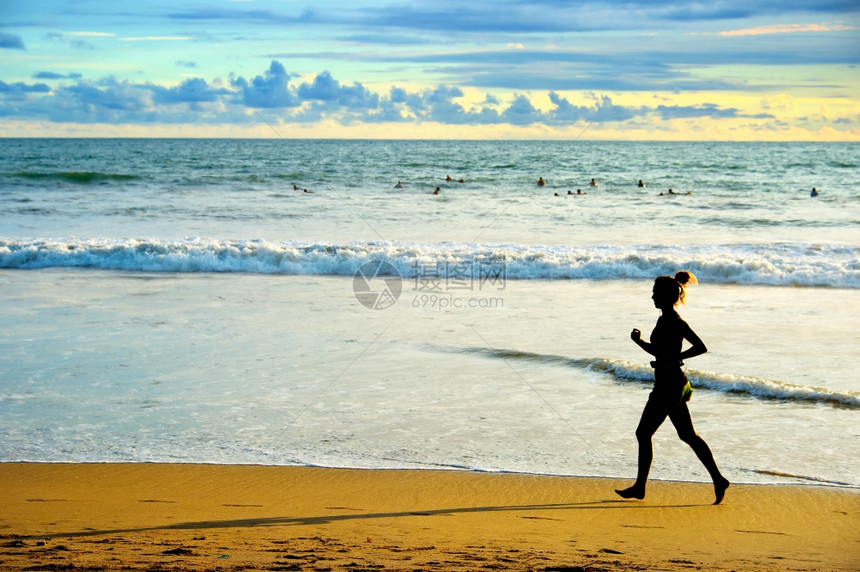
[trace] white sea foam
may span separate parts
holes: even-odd
[[[759,398],[803,402],[824,403],[852,409],[860,407],[860,393],[800,385],[778,380],[689,369],[685,372],[694,387],[727,393]],[[577,358],[501,349],[476,348],[466,348],[466,352],[486,355],[508,360],[531,360],[599,371],[612,375],[615,379],[651,383],[654,378],[653,369],[646,365],[627,361],[599,358]]]
[[[860,393],[848,391],[839,391],[826,388],[805,386],[777,380],[730,374],[693,370],[689,369],[686,373],[694,388],[705,388],[726,393],[751,396],[759,398],[807,402],[824,403],[851,408],[860,408]],[[590,367],[606,371],[618,378],[649,382],[653,380],[653,370],[638,364],[612,360],[594,360]]]
[[[432,274],[445,279],[472,272],[475,277],[499,276],[510,279],[636,279],[671,273],[681,268],[692,270],[702,279],[709,282],[785,286],[821,286],[860,288],[860,247],[809,244],[736,244],[680,246],[645,245],[631,246],[532,246],[501,244],[363,242],[339,243],[192,238],[180,240],[132,239],[8,239],[0,239],[0,268],[27,269],[54,267],[74,267],[147,272],[205,272],[325,275],[352,275],[367,261],[384,261],[390,263],[403,279]]]

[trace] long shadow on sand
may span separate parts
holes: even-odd
[[[638,510],[651,510],[696,508],[712,505],[708,504],[665,505],[642,505],[635,501],[619,500],[602,500],[589,502],[534,505],[491,506],[450,508],[394,512],[354,513],[319,516],[291,516],[214,520],[168,524],[161,526],[103,530],[94,530],[90,529],[74,532],[61,532],[17,537],[21,539],[36,539],[84,537],[163,530],[195,530],[284,526],[321,525],[338,522],[393,518],[450,515],[478,513],[562,510],[609,510],[613,509]]]

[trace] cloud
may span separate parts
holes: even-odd
[[[813,2],[806,0],[762,0],[758,2],[750,2],[746,0],[726,0],[714,2],[703,2],[692,0],[667,3],[660,0],[635,0],[625,5],[631,8],[639,8],[649,19],[688,22],[701,22],[750,18],[773,17],[801,13],[834,14],[849,14],[858,12],[856,3],[851,0],[823,0],[819,2]]]
[[[41,83],[29,85],[22,82],[17,82],[12,84],[8,84],[0,80],[0,94],[10,94],[16,96],[23,94],[34,93],[48,93],[51,91],[48,85]]]
[[[473,124],[485,122],[480,115],[473,112],[467,112],[462,105],[454,100],[463,97],[463,91],[457,87],[440,86],[434,89],[424,91],[420,94],[421,104],[415,106],[424,112],[417,115],[424,120],[453,125]]]
[[[314,19],[312,11],[307,10],[297,17],[288,15],[278,12],[266,10],[235,8],[200,8],[198,9],[190,9],[186,11],[163,14],[165,18],[173,20],[204,21],[218,22],[223,21],[235,26],[239,26],[243,24],[258,24],[271,25],[296,24],[302,22],[308,23]]]
[[[297,96],[304,100],[316,100],[335,104],[350,109],[376,108],[379,102],[379,96],[370,92],[359,83],[349,86],[344,86],[332,77],[328,71],[324,71],[316,76],[311,84],[303,83],[298,89]]]
[[[506,89],[519,91],[540,90],[564,91],[573,90],[631,91],[736,91],[763,90],[772,87],[730,76],[723,77],[697,74],[699,70],[713,66],[847,64],[860,62],[856,41],[846,38],[812,39],[807,42],[781,42],[776,45],[761,46],[763,38],[751,38],[743,42],[733,42],[715,37],[707,40],[700,39],[689,49],[667,50],[643,47],[634,51],[561,49],[494,49],[422,52],[390,51],[361,55],[362,61],[385,63],[400,66],[418,66],[446,78],[448,82],[463,86]],[[358,59],[354,52],[317,52],[300,54],[303,59],[336,60],[352,62]],[[292,58],[299,54],[275,54],[275,57]]]
[[[65,35],[61,33],[50,33],[45,36],[50,40],[61,42],[78,49],[93,50],[97,49],[93,45],[85,41],[78,39],[70,39]]]
[[[125,37],[121,38],[121,41],[128,42],[136,42],[151,41],[155,42],[168,41],[188,41],[194,39],[189,36],[142,36],[140,37]]]
[[[714,104],[703,104],[692,106],[667,106],[661,105],[656,107],[656,112],[663,120],[667,120],[681,118],[712,117],[719,118],[733,118],[739,115],[738,110],[734,108],[721,108]]]
[[[638,115],[646,112],[645,108],[631,108],[615,105],[608,96],[602,96],[594,107],[572,105],[569,101],[554,92],[550,92],[549,97],[551,101],[555,106],[554,110],[549,113],[549,121],[555,125],[562,125],[573,124],[580,121],[603,123],[610,122],[622,122],[633,118]]]
[[[429,44],[433,43],[432,38],[420,37],[408,34],[389,34],[367,33],[356,33],[342,36],[338,39],[343,42],[354,43],[368,45],[401,46],[409,46]]]
[[[71,36],[84,37],[114,37],[117,35],[113,33],[102,32],[86,31],[72,31],[67,34]]]
[[[327,25],[347,25],[416,34],[467,34],[471,36],[552,35],[594,31],[642,30],[644,25],[656,29],[664,29],[667,21],[682,24],[694,22],[728,21],[746,18],[771,17],[802,13],[842,15],[857,13],[856,3],[849,0],[824,0],[820,2],[805,0],[768,0],[752,3],[747,0],[722,0],[718,2],[703,2],[699,0],[681,0],[670,2],[659,0],[631,0],[620,3],[602,0],[583,3],[566,0],[473,0],[466,5],[457,0],[419,0],[411,2],[393,2],[382,5],[360,6],[345,10],[332,11],[318,10],[314,12],[314,22]]]
[[[415,0],[409,2],[361,3],[355,2],[334,8],[286,6],[270,10],[240,7],[220,8],[195,8],[163,14],[166,19],[238,26],[316,26],[322,29],[344,29],[347,41],[377,44],[390,42],[397,45],[425,41],[438,42],[440,37],[494,37],[504,44],[510,42],[510,35],[551,37],[554,43],[559,34],[573,34],[581,32],[620,31],[664,30],[668,23],[688,24],[694,22],[730,21],[745,18],[771,18],[801,14],[849,15],[858,13],[856,1],[850,0],[763,0],[759,2],[744,0],[722,0],[718,2],[703,2],[699,0],[629,0],[622,3],[600,0],[582,3],[565,0],[472,0],[466,4],[458,0]]]
[[[240,76],[233,79],[230,83],[241,91],[241,102],[250,107],[263,108],[283,108],[296,107],[300,103],[294,93],[289,88],[289,75],[281,63],[273,60],[263,76],[257,76],[249,82]]]
[[[501,117],[504,121],[511,124],[520,126],[529,125],[542,122],[543,114],[534,107],[529,99],[523,95],[518,95],[507,109],[502,112]]]
[[[80,79],[83,75],[79,73],[62,74],[46,71],[41,71],[33,74],[32,78],[35,79],[51,80],[66,79]]]
[[[405,89],[394,86],[390,89],[390,94],[389,98],[392,102],[397,103],[402,103],[406,102],[407,98],[407,93]]]
[[[17,35],[0,32],[0,49],[16,49],[25,50],[26,48],[24,43],[22,39]]]
[[[438,42],[440,36],[496,36],[508,43],[510,34],[529,36],[626,29],[631,30],[641,29],[643,22],[667,20],[726,19],[756,11],[748,2],[733,0],[711,3],[684,1],[671,3],[633,0],[620,5],[600,0],[583,4],[566,1],[498,0],[473,0],[466,5],[457,0],[419,0],[410,2],[388,2],[384,4],[361,5],[356,3],[336,8],[284,6],[278,9],[267,10],[241,7],[217,8],[201,7],[161,14],[168,20],[197,21],[215,24],[228,23],[232,26],[317,26],[321,28],[345,30],[344,40],[363,43],[400,45],[425,41]],[[771,0],[769,12],[779,12],[779,2]]]
[[[534,3],[505,0],[494,2],[474,0],[467,5],[449,0],[420,0],[406,3],[393,2],[384,5],[356,6],[334,10],[316,9],[304,11],[298,19],[307,24],[315,24],[328,27],[335,26],[351,27],[359,30],[380,29],[383,37],[393,32],[396,36],[411,35],[435,36],[439,34],[459,34],[482,35],[504,33],[556,33],[576,29],[591,29],[591,23],[585,19],[564,17],[574,12],[567,4],[557,4],[551,13],[535,8]],[[242,15],[250,18],[251,10]]]
[[[110,77],[95,83],[81,82],[75,85],[66,87],[57,91],[69,102],[74,101],[80,104],[85,110],[88,105],[97,111],[101,110],[111,112],[138,112],[149,108],[149,94],[137,84],[126,81],[119,81],[114,78]]]
[[[805,32],[823,32],[846,31],[855,30],[853,26],[817,24],[784,24],[782,25],[772,25],[720,32],[719,35],[724,36],[750,36],[776,34],[802,33]]]
[[[218,100],[221,96],[225,96],[233,94],[229,90],[211,87],[205,80],[198,78],[191,78],[184,81],[179,85],[175,87],[167,88],[160,86],[151,86],[150,88],[153,94],[153,103],[160,104],[193,103],[214,102]]]
[[[554,90],[548,94],[552,107],[547,110],[538,109],[529,95],[515,94],[510,102],[503,104],[497,96],[487,94],[481,102],[466,110],[463,104],[464,92],[459,87],[442,85],[414,91],[395,86],[378,94],[359,83],[343,84],[326,71],[297,86],[290,83],[291,76],[280,62],[273,60],[265,72],[249,80],[233,75],[228,85],[217,81],[210,83],[201,78],[189,78],[174,86],[165,86],[147,82],[139,83],[107,77],[95,82],[79,79],[73,85],[60,85],[53,90],[43,83],[0,83],[0,116],[58,122],[130,124],[177,123],[246,124],[258,121],[249,111],[264,110],[284,123],[312,123],[323,119],[343,125],[359,122],[378,123],[431,122],[448,125],[491,125],[506,124],[516,126],[544,125],[561,128],[579,123],[617,124],[652,116],[662,119],[712,117],[717,119],[744,117],[740,110],[707,103],[691,106],[673,106],[665,105],[632,107],[615,104],[609,96],[594,96],[594,104],[577,106]],[[73,75],[39,72],[39,79],[75,79]]]
[[[219,92],[191,80],[173,88],[167,88],[147,83],[136,83],[108,77],[96,82],[80,81],[74,85],[58,87],[48,96],[32,101],[26,106],[19,106],[18,115],[60,123],[145,125],[183,123],[194,123],[201,119],[201,111],[206,101],[215,107]],[[0,115],[5,111],[5,106],[0,104]],[[215,98],[208,94],[215,91]]]

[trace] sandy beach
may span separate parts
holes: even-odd
[[[816,486],[732,485],[722,506],[711,506],[713,492],[710,484],[653,482],[644,501],[624,501],[612,491],[627,482],[618,480],[444,471],[390,471],[252,466],[132,464],[36,464],[0,463],[0,567],[8,570],[524,570],[856,570],[860,565],[860,494],[855,490]]]

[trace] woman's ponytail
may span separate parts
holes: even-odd
[[[686,285],[691,284],[698,284],[698,281],[696,277],[692,272],[684,271],[679,271],[675,274],[674,279],[679,284],[679,300],[682,304],[685,303],[686,289]]]

